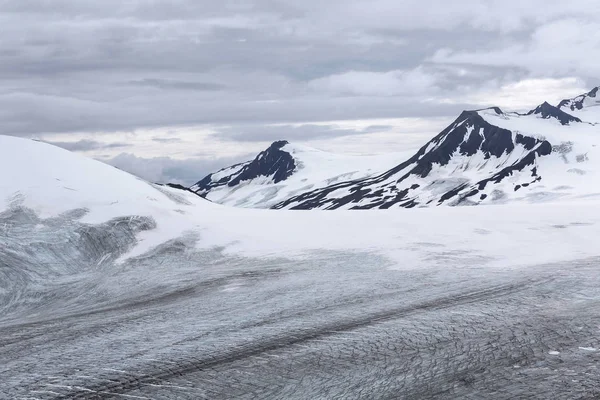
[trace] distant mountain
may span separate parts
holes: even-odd
[[[218,203],[242,207],[268,208],[295,195],[349,180],[360,179],[382,173],[395,165],[405,154],[401,153],[382,156],[353,156],[333,154],[305,146],[291,144],[286,141],[277,141],[261,152],[253,160],[231,166],[210,174],[192,186],[190,190],[207,199]]]
[[[490,196],[498,198],[496,186],[506,178],[519,176],[520,186],[527,186],[540,180],[537,171],[537,158],[551,153],[552,147],[548,141],[519,134],[490,124],[476,111],[465,111],[448,127],[424,146],[409,159],[390,170],[378,176],[357,181],[341,183],[293,197],[275,206],[275,208],[309,209],[316,208],[332,209],[343,208],[363,209],[436,205],[445,203],[458,204],[468,201],[472,203],[481,202]],[[504,115],[499,108],[487,110],[500,115]]]
[[[563,100],[559,103],[558,108],[563,109],[563,108],[568,109],[572,111],[579,110],[592,106],[596,106],[600,105],[600,98],[598,94],[600,87],[596,87],[589,92],[576,97],[572,99],[567,99]]]
[[[293,157],[288,151],[282,150],[283,147],[289,144],[287,141],[278,141],[273,143],[264,151],[259,154],[254,160],[247,162],[234,165],[207,176],[203,179],[195,184],[190,189],[203,197],[215,189],[225,186],[230,187],[234,187],[245,181],[250,181],[262,177],[266,178],[271,182],[275,184],[285,180],[294,173],[297,168],[296,162]]]
[[[573,122],[582,122],[580,119],[567,113],[563,111],[559,108],[551,105],[547,102],[545,102],[533,110],[529,111],[526,115],[536,115],[546,119],[551,118],[557,119],[562,125],[567,125]]]
[[[446,205],[469,205],[521,201],[551,201],[559,198],[596,195],[595,185],[589,183],[598,173],[600,129],[595,126],[600,120],[600,102],[596,88],[586,94],[562,101],[557,107],[545,102],[526,113],[504,112],[498,107],[464,112],[451,124],[417,151],[410,153],[371,157],[337,156],[282,141],[274,143],[253,160],[224,169],[208,176],[190,189],[211,201],[235,206],[283,209],[363,209],[403,207],[407,208]]]

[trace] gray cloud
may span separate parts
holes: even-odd
[[[62,148],[71,151],[79,151],[83,152],[87,151],[107,149],[113,149],[130,147],[132,145],[125,143],[102,143],[92,140],[85,139],[74,142],[68,142],[46,141],[45,142]]]
[[[495,105],[499,96],[505,104],[527,90],[532,102],[541,102],[551,89],[570,90],[595,85],[600,69],[595,58],[590,56],[598,47],[600,4],[595,0],[580,0],[576,7],[567,2],[501,0],[464,0],[460,2],[407,0],[342,0],[318,1],[274,0],[173,1],[137,0],[21,0],[0,2],[1,39],[0,48],[0,134],[41,137],[53,133],[93,134],[198,125],[204,131],[215,128],[214,143],[332,138],[379,131],[384,127],[363,131],[335,127],[331,121],[385,118],[454,116],[464,109]],[[117,159],[144,175],[142,164],[155,169],[153,180],[188,175],[184,172],[168,173],[160,165],[181,165],[174,161],[138,161],[134,156]],[[107,148],[98,135],[97,141],[62,143],[62,147],[89,152]],[[178,143],[177,134],[161,136],[149,132],[147,147]]]
[[[181,90],[204,91],[216,91],[224,89],[226,86],[214,83],[202,82],[191,82],[163,79],[156,79],[146,78],[146,79],[130,81],[129,84],[134,85],[150,87],[153,87],[157,89],[172,89]]]
[[[393,127],[386,125],[372,125],[362,129],[341,128],[333,125],[302,124],[304,125],[280,125],[276,126],[268,125],[254,125],[230,126],[221,128],[216,131],[215,137],[234,141],[251,142],[267,142],[279,140],[302,141],[317,139],[341,137],[361,134],[382,132],[390,130]]]
[[[210,173],[226,166],[249,160],[253,158],[256,154],[249,154],[236,157],[230,157],[207,159],[196,158],[181,160],[165,157],[148,158],[138,157],[129,153],[123,153],[115,157],[102,161],[108,164],[140,177],[148,181],[158,183],[175,183],[190,186]]]
[[[183,141],[180,138],[176,137],[152,137],[152,141],[160,143],[179,143]]]

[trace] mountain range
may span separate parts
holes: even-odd
[[[596,180],[599,169],[596,161],[600,136],[596,125],[600,122],[600,99],[597,88],[571,99],[564,99],[556,107],[546,102],[526,113],[506,112],[497,107],[464,112],[445,129],[419,149],[411,152],[371,156],[347,156],[328,153],[283,141],[276,141],[250,161],[228,167],[208,175],[188,189],[212,202],[241,207],[284,209],[375,209],[423,207],[445,205],[473,205],[522,201],[533,202],[598,195],[590,181]]]

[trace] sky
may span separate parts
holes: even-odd
[[[600,1],[580,0],[576,3],[541,0],[454,0],[219,0],[0,0],[0,134],[40,139],[95,158],[155,182],[191,184],[216,169],[251,158],[275,140],[284,139],[339,153],[373,154],[417,148],[453,121],[462,110],[496,106],[513,110],[530,109],[546,100],[553,103],[588,91],[600,83]]]

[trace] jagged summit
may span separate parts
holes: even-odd
[[[189,189],[203,197],[209,191],[221,186],[233,187],[245,181],[249,181],[261,177],[267,178],[273,183],[278,183],[287,179],[293,173],[296,168],[295,161],[291,153],[282,149],[290,143],[285,140],[280,140],[272,143],[268,148],[261,152],[251,161],[237,164],[227,168],[222,169],[205,177]]]
[[[598,95],[599,89],[600,91],[600,86],[594,88],[589,92],[576,97],[575,98],[562,100],[558,105],[558,108],[568,108],[573,111],[580,110],[584,109],[586,107],[596,105],[600,105],[600,98]]]
[[[286,140],[273,142],[266,150],[262,152],[252,161],[248,164],[244,166],[240,173],[227,184],[232,187],[243,181],[251,180],[261,176],[271,178],[274,184],[287,179],[293,173],[296,167],[294,159],[289,152],[282,150],[283,147],[289,144]]]
[[[524,115],[538,115],[545,119],[554,118],[558,120],[562,125],[567,125],[573,122],[582,122],[580,119],[565,112],[560,109],[560,108],[553,106],[547,102],[545,102],[542,104]]]
[[[279,149],[288,144],[290,143],[286,140],[278,140],[276,141],[275,141],[270,145],[268,149]]]
[[[490,158],[491,156],[500,157],[513,151],[516,145],[522,145],[528,150],[533,149],[538,142],[519,134],[513,136],[511,132],[493,125],[486,121],[478,112],[470,111],[466,111],[461,114],[457,120],[466,128],[468,134],[460,146],[460,152],[462,155],[471,156],[481,151],[486,159]],[[450,130],[452,134],[459,140],[463,132],[455,128]],[[498,114],[503,114],[498,107],[494,107],[493,110]],[[479,135],[475,135],[471,133],[478,130]]]

